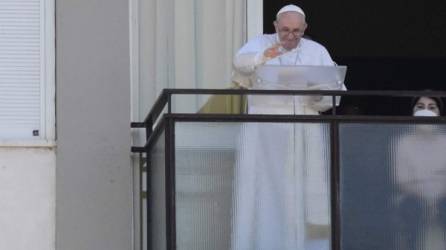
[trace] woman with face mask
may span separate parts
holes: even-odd
[[[394,181],[397,187],[396,200],[397,212],[395,216],[399,230],[400,237],[396,237],[396,249],[445,249],[446,215],[446,156],[445,152],[446,144],[446,132],[441,129],[441,125],[431,124],[415,124],[408,128],[410,132],[400,136],[393,142],[392,149]],[[439,117],[443,110],[443,103],[440,98],[423,96],[412,99],[412,115],[419,117]]]
[[[440,116],[443,109],[443,103],[441,99],[437,97],[429,97],[424,96],[420,97],[417,97],[412,100],[412,107],[413,115],[416,116]]]

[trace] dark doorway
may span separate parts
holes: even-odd
[[[296,4],[303,8],[306,13],[309,26],[306,33],[312,39],[324,45],[329,51],[335,61],[339,64],[349,66],[346,81],[347,87],[352,90],[421,90],[425,89],[440,90],[446,90],[446,14],[446,1],[408,1],[404,0],[382,1],[371,1],[341,0],[337,1],[311,0],[292,1],[288,0],[264,0],[264,33],[274,33],[273,22],[276,13],[282,6],[292,3]],[[342,107],[355,106],[365,114],[397,115],[410,113],[409,101],[390,98],[367,98],[353,99],[343,98]]]

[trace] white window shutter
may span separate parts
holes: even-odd
[[[44,47],[45,45],[44,31],[43,0],[0,0],[0,139],[21,139],[40,138],[42,131],[42,119],[45,119],[42,104],[44,99],[45,63]]]

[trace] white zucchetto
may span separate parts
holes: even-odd
[[[278,11],[276,15],[276,19],[278,19],[278,18],[281,13],[288,12],[296,12],[302,14],[305,18],[305,14],[303,10],[299,7],[295,5],[291,4],[283,7]]]

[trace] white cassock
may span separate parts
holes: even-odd
[[[242,126],[236,160],[231,245],[232,250],[262,250],[329,249],[329,239],[322,240],[322,246],[311,247],[306,229],[309,224],[329,228],[330,220],[329,171],[329,126],[313,123],[308,124],[302,123],[247,123]],[[335,65],[326,49],[321,44],[302,38],[297,48],[277,58],[267,61],[263,58],[263,51],[277,43],[277,35],[262,35],[247,43],[238,53],[234,61],[237,72],[253,81],[253,73],[257,65]],[[313,101],[307,97],[269,97],[253,104],[252,99],[248,98],[248,113],[253,114],[304,114],[315,115],[331,107],[331,101]]]

